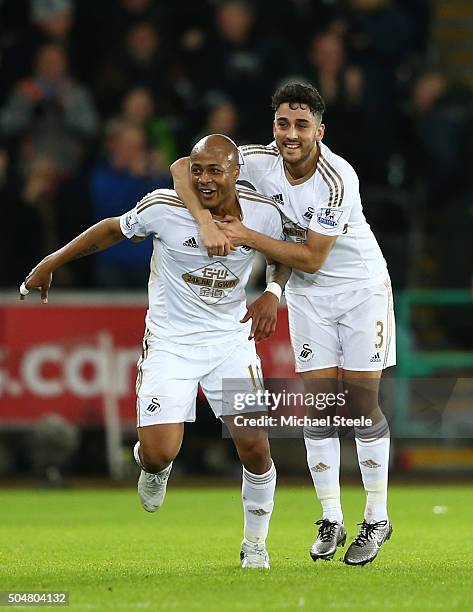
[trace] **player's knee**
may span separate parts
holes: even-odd
[[[168,467],[175,458],[176,454],[169,449],[151,449],[147,448],[141,444],[140,449],[140,456],[141,462],[146,471],[152,473],[156,473],[161,471]]]
[[[382,419],[384,415],[383,414],[378,404],[373,402],[352,402],[350,405],[350,414],[352,418],[361,418],[368,419],[375,423]]]
[[[360,392],[360,390],[355,388],[355,390],[349,393],[347,406],[352,418],[362,418],[360,417],[371,418],[377,420],[382,414],[379,407],[378,394],[374,392],[372,393]]]

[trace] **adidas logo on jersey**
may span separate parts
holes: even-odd
[[[189,238],[183,242],[183,246],[189,247],[192,248],[198,248],[199,246],[194,236]]]
[[[284,205],[283,196],[282,194],[274,194],[270,196],[277,204]]]
[[[380,363],[381,361],[381,360],[379,352],[377,352],[370,360],[371,363]]]

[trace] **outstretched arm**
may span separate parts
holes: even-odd
[[[225,235],[216,225],[209,210],[205,209],[200,202],[191,184],[189,169],[189,157],[185,157],[177,160],[169,167],[174,181],[174,189],[187,208],[191,213],[199,225],[201,239],[204,246],[207,250],[209,256],[218,255],[216,256],[228,255],[233,249],[231,242]]]
[[[29,273],[24,282],[26,290],[39,289],[42,303],[48,303],[48,293],[52,280],[52,273],[61,266],[69,262],[94,253],[102,251],[121,241],[125,238],[120,228],[119,218],[107,218],[89,228],[60,249],[47,256]],[[24,299],[26,295],[20,294],[20,300]]]
[[[275,239],[245,227],[236,217],[226,216],[220,227],[235,246],[245,245],[263,253],[266,257],[279,262],[289,267],[309,273],[314,273],[322,266],[336,240],[337,236],[329,236],[308,230],[306,243],[294,243]]]
[[[292,272],[287,266],[267,260],[266,276],[267,286],[263,294],[248,307],[246,313],[240,323],[244,323],[252,318],[252,324],[249,339],[254,338],[256,342],[260,341],[271,336],[274,332],[276,328],[277,318],[277,311],[281,296],[287,282]]]

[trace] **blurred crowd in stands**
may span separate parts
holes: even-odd
[[[396,289],[408,286],[468,286],[471,273],[473,210],[473,173],[469,169],[473,155],[473,94],[466,84],[454,82],[432,62],[432,3],[428,0],[172,0],[0,0],[0,193],[4,230],[0,250],[6,265],[0,281],[5,288],[18,285],[34,263],[98,219],[122,214],[152,189],[172,186],[168,166],[178,156],[185,155],[200,136],[214,132],[225,133],[241,144],[271,142],[271,93],[286,80],[305,80],[317,85],[327,104],[325,143],[352,163],[360,177],[365,210],[386,255]],[[55,286],[77,288],[145,288],[151,241],[138,245],[123,243],[105,253],[72,263],[55,274]]]

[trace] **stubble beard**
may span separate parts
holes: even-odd
[[[287,159],[285,156],[280,149],[285,165],[289,168],[294,168],[296,169],[308,161],[314,152],[314,163],[317,155],[317,142],[315,141],[311,148],[305,154],[301,154],[301,155],[297,160]]]

